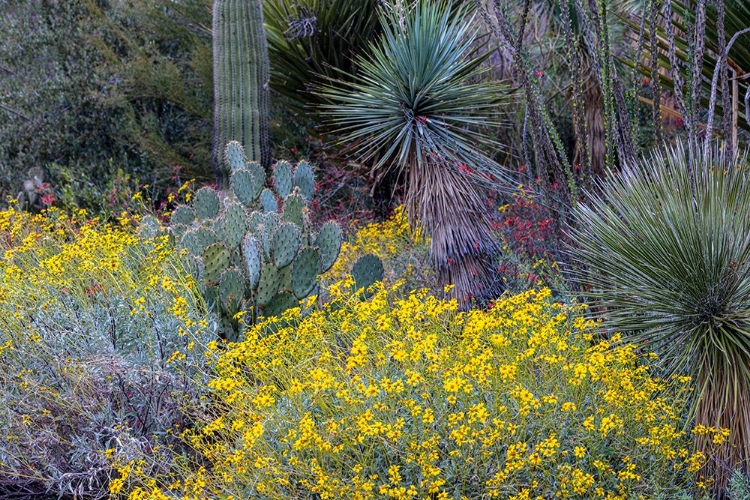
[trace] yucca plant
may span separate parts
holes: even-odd
[[[496,82],[482,81],[484,56],[478,55],[478,34],[467,4],[440,0],[418,0],[412,4],[403,3],[387,6],[379,12],[383,33],[378,42],[370,44],[368,57],[360,56],[356,59],[357,73],[349,82],[331,79],[317,91],[329,104],[322,106],[322,113],[336,126],[343,139],[362,160],[372,162],[374,171],[396,170],[405,184],[405,202],[411,223],[418,221],[431,238],[432,256],[441,285],[455,284],[454,295],[465,302],[472,297],[491,296],[499,291],[489,257],[495,250],[488,213],[482,195],[481,185],[497,186],[508,180],[504,169],[477,148],[497,145],[482,130],[495,124],[492,118],[499,104],[506,101],[504,88]]]
[[[597,307],[603,320],[614,330],[626,333],[630,341],[642,343],[659,354],[664,377],[676,374],[691,376],[695,387],[691,416],[697,424],[730,429],[729,446],[716,447],[707,436],[696,435],[696,446],[710,457],[703,474],[713,478],[717,494],[721,494],[734,467],[747,473],[750,456],[750,173],[745,157],[731,160],[714,151],[704,151],[690,162],[683,146],[679,145],[608,178],[597,195],[577,208],[577,226],[571,233],[578,246],[572,255],[589,271],[580,277],[589,298]]]

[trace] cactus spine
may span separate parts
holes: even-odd
[[[261,0],[215,0],[213,8],[213,52],[215,105],[214,113],[213,162],[220,182],[223,186],[227,180],[225,165],[225,145],[233,139],[243,144],[251,161],[260,162],[263,167],[270,166],[271,154],[269,139],[269,91],[268,84],[270,77],[269,61],[265,35]]]

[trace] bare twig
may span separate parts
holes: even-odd
[[[27,121],[31,121],[30,118],[21,113],[14,110],[2,104],[0,104],[0,108]]]

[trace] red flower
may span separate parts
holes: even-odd
[[[472,170],[466,165],[462,163],[463,164],[459,164],[457,168],[458,168],[459,171],[465,174],[471,174],[472,172]]]

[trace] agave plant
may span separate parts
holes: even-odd
[[[417,0],[412,6],[405,2],[380,10],[383,33],[377,42],[369,45],[369,57],[359,56],[356,61],[357,73],[350,81],[329,79],[317,92],[330,103],[322,107],[322,112],[334,125],[363,161],[371,161],[378,174],[394,168],[405,184],[406,204],[411,222],[419,221],[431,239],[432,257],[442,285],[455,284],[454,295],[464,301],[472,297],[493,295],[499,291],[489,257],[494,251],[490,220],[482,195],[481,186],[497,186],[508,180],[503,168],[477,148],[495,144],[483,130],[495,124],[491,118],[505,98],[505,90],[497,82],[482,81],[484,56],[477,55],[478,34],[467,4],[440,0]]]
[[[629,341],[643,343],[658,354],[665,376],[676,374],[691,376],[695,386],[692,416],[697,424],[730,429],[730,445],[714,449],[711,440],[702,435],[697,437],[697,446],[711,457],[704,474],[714,477],[717,494],[721,493],[732,470],[738,468],[747,473],[750,456],[750,209],[750,172],[744,157],[730,161],[718,152],[704,151],[698,159],[690,162],[683,147],[679,145],[665,153],[657,153],[651,159],[607,179],[599,195],[577,209],[577,228],[572,233],[579,246],[572,255],[589,270],[580,280],[590,288],[588,298],[601,306],[603,320],[613,329],[629,334]]]

